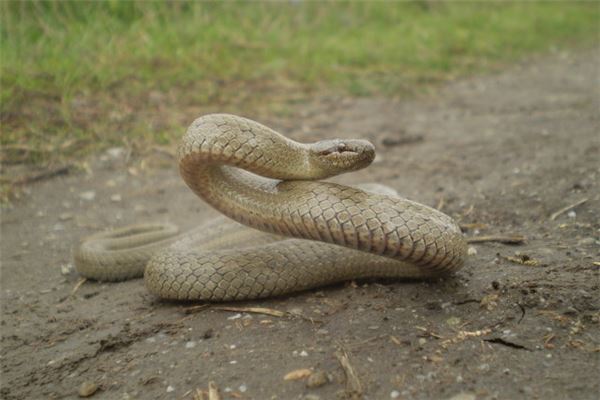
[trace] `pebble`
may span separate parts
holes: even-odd
[[[115,148],[110,148],[106,151],[106,155],[114,159],[118,159],[122,157],[126,154],[126,149],[121,147],[113,147]]]
[[[448,400],[475,400],[476,398],[475,394],[465,392],[461,392],[449,398]]]
[[[460,318],[454,316],[449,318],[446,321],[447,324],[451,326],[455,326],[460,324],[461,322]]]
[[[94,200],[96,196],[96,192],[94,191],[87,191],[79,194],[79,197],[83,200],[90,201]]]
[[[188,341],[187,343],[186,341],[185,347],[186,349],[190,349],[195,347],[196,346],[196,342],[194,341]]]
[[[59,220],[64,221],[65,221],[69,220],[73,218],[73,214],[68,212],[64,212],[66,213],[61,213],[59,216]]]
[[[245,393],[247,390],[247,385],[245,384],[241,384],[243,385],[240,385],[238,389],[241,393]]]
[[[73,270],[74,269],[73,264],[69,263],[61,265],[61,274],[64,275],[69,275]]]
[[[424,338],[419,338],[418,342],[420,346],[422,346],[426,344],[427,342],[428,341]]]
[[[578,241],[578,245],[581,246],[593,245],[597,242],[596,241],[593,237],[587,237]]]
[[[122,196],[119,194],[115,194],[110,197],[110,198],[111,201],[116,202],[121,202],[122,200]]]
[[[472,247],[469,247],[467,251],[467,255],[472,256],[477,255],[477,250],[476,248],[471,246]]]
[[[329,377],[325,371],[316,371],[309,376],[307,380],[306,385],[308,388],[315,388],[320,387],[326,384],[330,381]]]
[[[568,217],[574,219],[572,218],[576,218],[576,214],[577,216],[576,212],[571,210],[571,212],[570,210],[567,214]]]
[[[392,399],[396,399],[400,397],[400,392],[396,390],[394,390],[390,392],[390,398]]]
[[[301,399],[304,400],[321,400],[320,396],[313,394],[307,394]]]
[[[174,391],[175,390],[173,386],[169,385],[166,390],[167,393],[170,393]]]
[[[92,382],[86,381],[81,384],[78,391],[79,397],[90,397],[95,394],[98,389],[98,385]]]

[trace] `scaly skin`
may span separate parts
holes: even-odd
[[[200,117],[188,128],[179,150],[179,165],[182,178],[196,194],[225,215],[245,225],[271,234],[256,232],[232,222],[214,223],[183,239],[175,235],[172,229],[154,229],[152,239],[146,240],[145,233],[129,236],[105,234],[84,242],[76,255],[76,264],[81,275],[104,280],[118,280],[141,274],[144,269],[141,254],[146,254],[145,281],[150,292],[167,299],[223,301],[261,298],[293,292],[345,280],[369,277],[392,277],[419,278],[445,275],[460,268],[466,256],[466,243],[458,226],[450,217],[434,209],[399,197],[326,182],[313,181],[364,167],[372,161],[374,154],[373,145],[364,141],[327,141],[310,144],[297,143],[254,121],[232,115],[214,114]],[[129,259],[137,259],[137,267],[128,270]]]

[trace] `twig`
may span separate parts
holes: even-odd
[[[210,381],[208,385],[208,394],[209,400],[221,400],[221,396],[220,395],[219,390],[215,382],[211,381]]]
[[[302,318],[314,324],[318,323],[319,324],[324,322],[304,315],[286,312],[268,308],[258,307],[242,307],[222,306],[206,304],[196,306],[188,307],[183,309],[183,313],[190,314],[206,310],[214,310],[236,312],[244,312],[249,313],[262,314],[277,317],[285,317],[285,316]]]
[[[526,237],[521,235],[489,235],[487,236],[480,236],[468,238],[466,239],[468,243],[498,242],[508,244],[524,244],[526,241]]]
[[[552,214],[551,213],[550,220],[552,221],[562,214],[582,204],[588,201],[588,198],[584,198],[572,204],[560,209]]]
[[[346,379],[346,391],[350,398],[357,399],[362,398],[363,390],[362,385],[358,377],[356,372],[350,363],[348,356],[345,350],[341,349],[337,351],[336,350],[335,355],[344,371]]]
[[[200,305],[194,306],[184,308],[183,311],[184,314],[191,314],[208,309],[208,308],[212,306],[209,304],[204,304]]]
[[[74,287],[70,295],[72,298],[75,294],[80,288],[87,280],[87,278],[81,278]]]
[[[460,229],[464,231],[464,230],[479,229],[486,229],[488,226],[486,224],[480,223],[467,223],[463,224],[460,224]]]
[[[54,168],[48,169],[39,173],[26,176],[17,179],[11,182],[14,185],[23,185],[51,178],[56,176],[68,174],[71,169],[74,165],[70,164]]]
[[[439,199],[438,203],[436,207],[436,209],[441,211],[445,204],[445,199],[443,195],[441,195]]]
[[[242,312],[262,314],[278,317],[283,317],[287,313],[273,309],[258,307],[240,307],[218,306],[213,306],[212,309],[220,310],[225,311]]]

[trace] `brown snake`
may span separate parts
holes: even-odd
[[[423,278],[445,275],[460,268],[466,256],[466,243],[458,226],[450,217],[432,208],[392,195],[317,180],[366,167],[374,158],[374,147],[364,140],[329,140],[308,144],[297,143],[254,121],[232,115],[212,114],[196,119],[186,132],[178,151],[179,169],[187,185],[201,198],[225,215],[238,222],[214,221],[187,234],[179,235],[173,225],[138,225],[96,235],[84,240],[75,254],[75,263],[80,275],[97,280],[121,280],[144,276],[147,288],[161,298],[217,301],[265,298],[346,280],[373,277]],[[243,227],[239,223],[269,233],[265,234]]]

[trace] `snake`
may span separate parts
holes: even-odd
[[[83,277],[100,281],[119,281],[143,277],[147,290],[163,299],[214,301],[249,300],[278,296],[350,280],[389,278],[396,279],[426,279],[447,276],[461,268],[466,258],[467,245],[459,226],[451,217],[438,210],[399,196],[393,189],[377,184],[352,186],[329,182],[324,179],[367,167],[375,159],[375,148],[369,141],[358,139],[330,139],[301,144],[253,120],[229,114],[210,114],[199,117],[189,126],[178,148],[177,155],[180,176],[195,194],[223,215],[186,233],[180,233],[177,226],[167,223],[133,225],[93,235],[81,242],[75,252],[74,260],[77,271]]]

